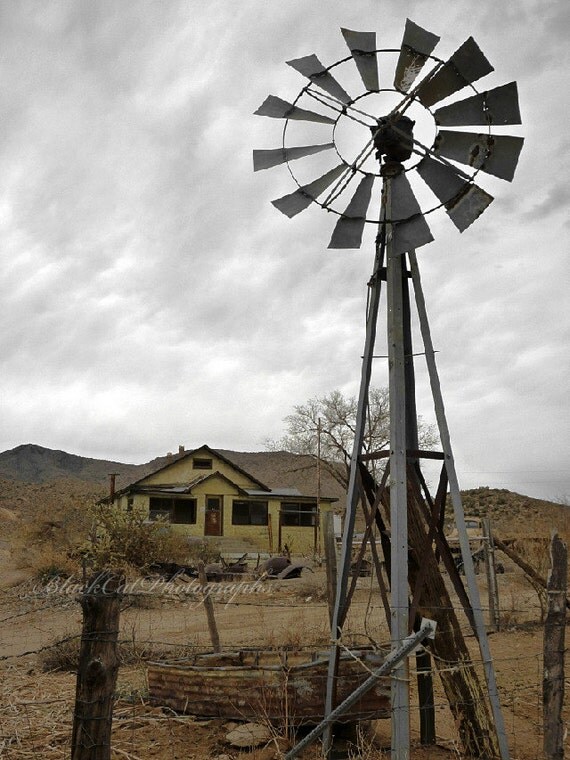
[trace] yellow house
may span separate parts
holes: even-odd
[[[338,498],[328,497],[303,496],[296,488],[270,488],[218,452],[204,445],[179,457],[113,494],[112,500],[119,508],[147,510],[150,520],[162,517],[174,524],[178,530],[192,537],[203,537],[224,547],[236,546],[239,540],[256,551],[273,553],[282,551],[287,547],[293,554],[308,554],[318,551],[325,512],[330,510]]]

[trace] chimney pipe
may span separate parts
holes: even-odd
[[[115,497],[116,475],[117,477],[118,473],[110,473],[109,476],[110,481],[109,482],[109,497],[111,501],[113,501]]]

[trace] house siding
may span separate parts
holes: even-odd
[[[214,543],[220,539],[248,540],[257,551],[275,553],[287,545],[294,554],[312,554],[315,550],[315,530],[313,526],[282,526],[280,535],[279,528],[281,504],[287,501],[302,502],[316,506],[316,499],[308,497],[273,494],[269,489],[266,495],[256,479],[215,455],[214,451],[206,448],[197,450],[133,484],[116,496],[114,504],[123,509],[131,508],[148,512],[153,485],[157,488],[156,495],[170,495],[159,490],[171,487],[184,487],[189,489],[188,493],[176,494],[176,498],[191,498],[196,500],[196,522],[192,524],[174,524],[173,528],[178,532],[188,536],[204,538]],[[268,525],[233,525],[232,520],[232,507],[235,499],[257,502],[267,502],[268,512]],[[209,497],[219,497],[221,501],[221,535],[207,535],[207,503]],[[193,468],[193,458],[212,458],[212,470]],[[324,499],[320,506],[320,529],[322,532],[325,513],[333,508],[332,499]],[[250,496],[242,489],[252,489],[257,491],[256,496]]]

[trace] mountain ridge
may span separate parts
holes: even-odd
[[[180,449],[178,453],[159,457],[142,464],[131,464],[91,458],[51,449],[35,444],[23,444],[15,448],[0,453],[0,479],[40,486],[58,480],[75,480],[109,487],[111,474],[115,475],[115,488],[120,489],[177,459],[190,453],[193,449],[186,450]],[[305,495],[316,495],[316,460],[310,456],[293,454],[289,452],[240,452],[224,449],[213,449],[270,487],[296,487]],[[323,496],[342,498],[345,492],[341,485],[327,472],[323,471],[321,475]]]

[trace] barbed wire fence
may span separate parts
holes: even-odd
[[[75,698],[77,657],[81,638],[81,612],[75,589],[63,582],[25,587],[3,593],[0,617],[0,676],[0,757],[17,760],[70,757]],[[164,587],[123,595],[118,648],[121,663],[114,697],[112,745],[112,758],[214,758],[229,752],[223,741],[223,720],[216,725],[171,710],[153,702],[148,692],[146,661],[189,658],[210,648],[208,629],[199,591],[180,580],[177,593],[164,593]],[[510,566],[499,579],[501,631],[490,636],[512,759],[526,760],[543,756],[543,690],[542,611],[537,594]],[[301,651],[329,645],[325,574],[317,572],[306,579],[280,582],[268,581],[255,593],[235,593],[235,585],[225,593],[212,594],[223,653],[242,647]],[[346,646],[386,645],[389,639],[382,603],[372,579],[360,578],[345,630]],[[436,679],[435,706],[438,749],[462,756],[447,701]],[[389,755],[390,720],[377,721],[373,736],[361,737],[371,758]],[[457,609],[472,657],[468,664],[436,662],[436,668],[474,666],[484,679],[476,642],[457,602]],[[418,673],[410,660],[412,736],[418,741],[419,706],[416,683]],[[274,728],[269,744],[278,752],[287,738]],[[318,747],[313,747],[307,757],[318,757]],[[479,576],[484,592],[487,579]]]

